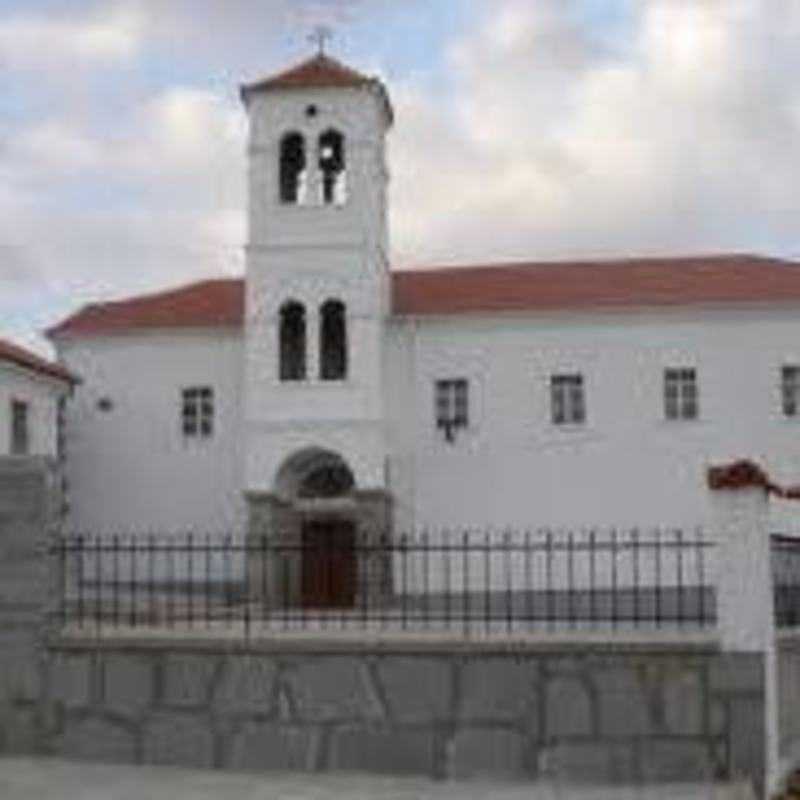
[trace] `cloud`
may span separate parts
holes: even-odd
[[[55,64],[66,63],[72,66],[131,60],[141,48],[144,20],[134,7],[116,6],[109,12],[106,5],[99,7],[105,10],[89,17],[74,19],[74,15],[63,18],[25,14],[0,17],[0,61],[6,69],[52,69]]]
[[[754,0],[647,0],[639,4],[630,32],[630,47],[616,53],[577,12],[578,3],[549,0],[535,4],[511,0],[451,49],[450,64],[456,87],[446,114],[430,99],[412,90],[400,92],[394,155],[407,171],[395,170],[393,232],[402,260],[552,257],[630,252],[747,249],[800,253],[800,242],[794,221],[800,209],[795,177],[800,174],[799,125],[800,88],[793,78],[800,66],[797,38],[800,3],[790,0],[776,15]]]
[[[450,42],[436,76],[420,68],[388,82],[398,116],[390,142],[392,240],[395,264],[605,255],[621,253],[750,250],[800,255],[799,216],[800,132],[800,0],[766,4],[765,0],[639,0],[610,36],[600,15],[587,16],[584,0],[474,0],[471,24]],[[25,90],[24,115],[3,118],[0,144],[0,310],[29,308],[30,319],[45,322],[45,303],[60,313],[80,303],[242,269],[245,234],[246,119],[234,91],[239,80],[283,66],[287,39],[295,39],[307,53],[306,29],[316,21],[333,21],[343,28],[366,15],[379,22],[387,1],[203,0],[134,0],[84,6],[83,16],[0,16],[0,58],[14,69],[48,71],[20,81]],[[70,92],[51,104],[52,86],[72,81]]]
[[[5,267],[0,264],[0,284],[5,270],[15,278],[2,288],[13,293],[17,303],[36,304],[44,294],[63,301],[64,308],[94,299],[124,295],[207,276],[242,271],[244,238],[245,116],[229,99],[190,87],[171,86],[143,100],[111,136],[91,129],[87,121],[48,119],[20,129],[8,137],[0,153],[0,260],[6,252]]]

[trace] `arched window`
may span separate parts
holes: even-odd
[[[305,309],[303,305],[294,301],[289,301],[283,305],[280,312],[279,349],[280,364],[279,369],[280,381],[298,381],[306,379],[306,326]]]
[[[344,380],[347,375],[347,350],[346,308],[343,302],[336,300],[329,300],[320,307],[320,376],[322,380]]]
[[[329,205],[334,204],[339,205],[345,202],[346,196],[346,170],[344,136],[336,130],[330,129],[321,135],[319,139],[319,166],[322,176],[322,200],[324,204]]]
[[[285,135],[281,141],[280,154],[280,199],[283,204],[299,204],[304,202],[306,170],[305,142],[301,134],[294,132]]]

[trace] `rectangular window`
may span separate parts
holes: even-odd
[[[669,368],[664,371],[664,411],[666,420],[695,420],[699,415],[699,408],[697,374],[694,368]]]
[[[783,414],[787,417],[796,417],[800,412],[800,366],[787,366],[782,367],[781,381]]]
[[[438,380],[435,385],[435,408],[437,428],[444,430],[447,440],[452,442],[456,430],[469,427],[469,419],[468,382],[466,378]]]
[[[213,389],[209,387],[192,387],[182,390],[182,425],[183,435],[188,438],[210,438],[214,431],[214,396]]]
[[[56,422],[56,441],[57,455],[58,459],[63,461],[66,453],[66,397],[60,396],[57,401]]]
[[[584,424],[586,419],[586,410],[584,380],[582,374],[561,374],[551,376],[550,382],[551,394],[551,417],[554,425]]]
[[[11,405],[11,455],[27,455],[30,449],[29,434],[29,408],[28,403],[22,401],[14,400]]]

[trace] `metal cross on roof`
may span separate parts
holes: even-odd
[[[334,34],[330,27],[323,25],[317,25],[307,39],[313,44],[317,44],[319,55],[324,55],[326,43],[332,39]]]

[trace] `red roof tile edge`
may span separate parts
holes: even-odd
[[[753,461],[744,459],[724,465],[709,467],[707,474],[707,483],[710,490],[715,491],[737,491],[750,488],[763,489],[768,495],[772,495],[782,499],[796,500],[800,499],[800,486],[784,487],[773,482],[766,471]]]
[[[734,255],[672,258],[644,258],[616,261],[523,263],[394,272],[392,276],[392,309],[396,316],[425,316],[482,313],[617,310],[733,305],[800,303],[800,263],[756,256]],[[154,294],[87,306],[47,331],[49,337],[122,333],[135,330],[242,326],[244,315],[244,284],[242,279],[207,280]]]
[[[134,330],[151,329],[167,329],[241,327],[244,316],[244,282],[240,279],[223,279],[207,280],[163,291],[105,303],[87,305],[66,319],[45,331],[45,335],[51,339],[67,336],[124,333]]]
[[[47,360],[7,340],[0,339],[0,363],[5,362],[11,363],[26,370],[71,384],[78,384],[81,380],[61,365]]]
[[[268,91],[294,89],[375,87],[383,100],[390,122],[394,119],[393,107],[386,87],[379,78],[368,76],[353,69],[335,59],[322,53],[270,77],[240,85],[240,97],[246,105],[251,94]]]

